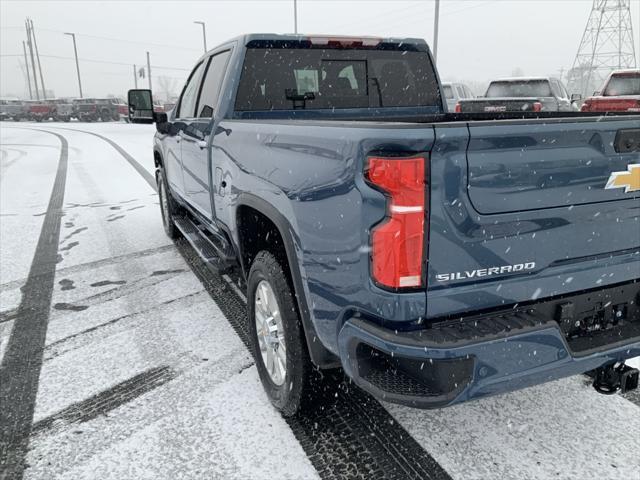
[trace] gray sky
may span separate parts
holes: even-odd
[[[293,32],[293,0],[170,1],[164,0],[132,1],[65,1],[1,0],[0,9],[0,95],[26,95],[26,84],[23,71],[22,42],[25,38],[24,19],[28,16],[34,20],[46,87],[53,90],[57,96],[77,96],[78,92],[71,38],[62,32],[76,32],[83,86],[85,97],[112,94],[122,95],[133,86],[133,63],[142,66],[146,61],[146,51],[150,51],[155,91],[161,91],[159,76],[167,77],[161,84],[179,90],[186,75],[203,50],[200,26],[193,24],[194,20],[206,21],[209,48],[231,37],[248,32]],[[561,68],[570,68],[591,8],[592,0],[442,0],[438,64],[443,79],[482,83],[494,77],[510,76],[517,67],[526,75],[558,75]],[[401,1],[397,0],[298,0],[299,31],[305,33],[422,37],[432,44],[434,0]],[[640,0],[631,0],[637,58],[640,53]],[[139,85],[146,85],[146,80],[139,79]]]

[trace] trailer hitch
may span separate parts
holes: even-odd
[[[590,376],[594,377],[593,387],[598,393],[609,395],[616,393],[618,391],[623,394],[628,391],[638,388],[639,380],[639,373],[638,369],[628,366],[624,362],[617,364],[612,364],[606,365],[590,372]]]

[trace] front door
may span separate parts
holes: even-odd
[[[170,121],[171,123],[169,132],[164,140],[166,147],[164,162],[167,179],[171,188],[181,196],[186,198],[187,194],[185,186],[183,167],[182,162],[182,140],[184,136],[184,130],[188,128],[190,122],[194,116],[195,107],[205,65],[202,61],[193,70],[184,88],[174,114]]]
[[[211,192],[212,178],[209,160],[210,141],[218,99],[230,52],[227,50],[213,55],[210,59],[205,60],[206,68],[201,88],[193,118],[188,119],[181,135],[181,143],[182,161],[184,172],[185,191],[189,203],[208,219],[213,219],[212,197]]]

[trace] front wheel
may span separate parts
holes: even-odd
[[[261,251],[256,255],[250,270],[247,288],[250,337],[252,349],[260,379],[271,402],[285,416],[292,416],[297,412],[305,395],[310,391],[313,369],[308,353],[301,321],[294,303],[294,296],[281,264],[271,252]]]
[[[179,235],[179,233],[173,219],[179,212],[179,206],[176,204],[171,195],[163,168],[158,168],[156,172],[156,176],[161,214],[165,232],[169,238],[176,239]]]

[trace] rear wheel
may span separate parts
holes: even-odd
[[[308,353],[301,321],[294,303],[294,295],[281,265],[274,255],[267,251],[261,251],[256,256],[251,267],[248,280],[248,304],[250,340],[258,372],[264,388],[272,404],[285,416],[292,416],[298,411],[304,397],[310,391],[313,367]]]
[[[160,207],[164,229],[168,237],[175,240],[179,234],[174,222],[173,217],[179,213],[180,208],[172,198],[165,175],[164,169],[161,167],[156,170],[156,175]]]

